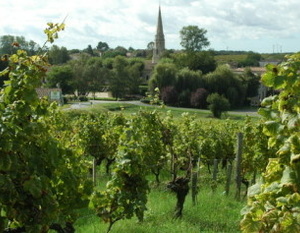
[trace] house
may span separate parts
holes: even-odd
[[[62,92],[61,88],[36,88],[36,92],[37,92],[39,98],[47,97],[49,101],[53,102],[54,101],[58,103],[58,105],[63,105],[63,99]]]

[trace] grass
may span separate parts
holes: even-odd
[[[167,190],[161,189],[152,189],[151,193],[149,194],[148,209],[146,213],[144,222],[138,223],[136,218],[118,221],[113,227],[111,233],[121,233],[125,232],[138,233],[181,233],[185,232],[190,233],[197,233],[201,232],[205,233],[214,232],[219,232],[234,233],[239,232],[240,211],[244,204],[243,202],[237,202],[230,196],[228,197],[223,194],[222,189],[218,189],[214,194],[210,189],[204,188],[206,189],[201,190],[198,196],[198,204],[195,206],[192,205],[191,196],[187,196],[182,219],[175,220],[172,218],[176,200],[175,195]],[[81,213],[82,217],[75,223],[76,232],[81,233],[98,233],[106,232],[107,228],[107,224],[101,222],[100,218],[93,215],[91,210],[85,210]]]
[[[172,113],[175,118],[182,117],[180,116],[184,113],[188,113],[195,116],[200,118],[212,120],[212,115],[210,111],[208,110],[185,108],[170,107],[166,106],[162,108],[163,107],[157,106],[150,106],[152,105],[146,106],[133,104],[123,103],[122,102],[118,103],[113,103],[109,102],[111,103],[97,103],[92,105],[85,108],[80,109],[80,111],[87,111],[95,113],[99,113],[105,111],[117,112],[121,112],[125,114],[133,114],[139,111],[140,110],[146,110],[151,111],[155,110],[164,114],[165,114],[170,111]],[[233,114],[229,112],[222,115],[222,119],[239,120],[243,120],[246,118],[245,114]],[[254,116],[249,116],[252,117]],[[256,118],[258,117],[253,117]]]
[[[111,233],[181,233],[211,233],[215,232],[220,233],[224,232],[229,233],[235,233],[239,232],[240,211],[246,203],[237,201],[233,197],[233,190],[230,196],[224,196],[224,184],[220,185],[216,191],[212,192],[209,186],[209,180],[204,177],[200,180],[200,191],[198,195],[198,204],[193,206],[190,194],[187,197],[184,208],[182,219],[176,220],[172,218],[176,202],[176,198],[174,194],[168,191],[163,184],[157,188],[152,188],[149,196],[147,205],[148,209],[145,214],[145,222],[139,223],[136,218],[118,221],[113,227]],[[161,108],[157,106],[142,106],[119,102],[121,103],[110,103],[94,104],[88,107],[80,109],[79,111],[90,111],[95,113],[104,111],[121,112],[125,114],[133,114],[140,110],[156,110],[163,113],[171,111],[175,117],[180,117],[183,112],[188,112],[204,120],[215,121],[211,117],[210,111],[206,110],[201,110],[181,108],[173,108],[169,107]],[[102,222],[100,218],[94,215],[93,210],[88,209],[84,209],[79,212],[80,217],[75,224],[76,233],[102,233],[106,232],[108,225]],[[244,115],[236,115],[228,114],[224,116],[234,121],[246,119]],[[102,177],[99,184],[99,188],[103,189],[108,178]]]

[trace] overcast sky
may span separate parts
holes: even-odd
[[[60,46],[64,46],[70,49],[76,48],[82,49],[90,45],[95,48],[99,41],[107,42],[109,46],[113,48],[119,45],[126,48],[130,47],[144,49],[150,41],[154,41],[158,12],[159,0],[23,0],[0,0],[0,35],[23,35],[28,41],[33,40],[42,45],[46,38],[43,32],[47,22],[61,22],[67,15],[66,24],[66,30],[59,34],[60,38],[54,43]],[[181,49],[179,32],[183,26],[195,25],[208,31],[207,36],[211,44],[210,48],[216,50],[242,50],[266,53],[279,52],[300,52],[300,0],[160,0],[166,45],[167,49]]]

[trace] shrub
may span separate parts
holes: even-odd
[[[206,100],[209,93],[206,89],[202,88],[198,88],[196,91],[191,94],[191,100],[190,98],[191,106],[194,107],[198,108],[203,109],[207,107],[207,102]]]
[[[230,109],[230,105],[229,101],[225,97],[220,95],[217,93],[212,93],[207,97],[207,101],[209,104],[209,106],[208,106],[212,113],[214,117],[219,118],[221,117],[222,113],[222,112],[226,111]]]
[[[88,101],[88,97],[86,96],[79,96],[78,98],[80,102],[87,101]]]
[[[190,107],[190,105],[191,91],[189,89],[185,89],[187,90],[184,90],[180,93],[178,98],[179,106],[184,107]]]
[[[168,105],[176,105],[178,101],[178,93],[175,88],[174,86],[170,86],[163,88],[163,89],[161,93],[161,98],[164,103]]]

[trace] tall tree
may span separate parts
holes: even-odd
[[[201,70],[202,74],[206,74],[215,70],[217,65],[213,55],[211,52],[207,51],[199,51],[201,52],[183,53],[175,53],[171,54],[171,58],[173,58],[175,63],[178,67],[183,68],[187,67],[191,70],[198,71],[196,70]]]
[[[88,45],[88,46],[85,50],[84,48],[84,52],[88,53],[89,55],[94,56],[94,52],[91,46],[92,45]]]
[[[47,73],[46,82],[46,86],[51,88],[59,86],[64,94],[73,94],[75,90],[74,87],[73,76],[73,72],[70,65],[64,65],[62,66],[52,66],[50,70]]]
[[[0,55],[7,54],[12,54],[16,52],[19,49],[25,50],[29,55],[33,55],[36,54],[39,49],[40,48],[38,44],[31,40],[29,42],[24,38],[26,37],[20,36],[5,35],[0,37]]]
[[[207,30],[200,28],[197,26],[190,25],[182,28],[180,32],[181,41],[180,43],[183,48],[188,52],[192,52],[204,50],[202,49],[210,45],[210,43],[207,38],[206,36]]]
[[[127,89],[127,83],[128,77],[129,77],[127,68],[128,64],[128,63],[125,57],[121,56],[117,56],[114,60],[113,65],[112,76],[111,76],[109,84],[110,84],[110,89],[112,93],[112,95],[116,98],[123,98],[126,94],[128,90]]]
[[[50,64],[55,65],[63,64],[67,62],[70,58],[66,47],[60,47],[56,45],[54,45],[50,48],[49,53],[49,60]]]
[[[104,52],[109,50],[109,45],[105,42],[100,41],[100,43],[99,41],[97,47],[96,45],[97,50],[101,51],[99,52]]]
[[[244,102],[246,95],[246,85],[244,85],[243,81],[240,76],[237,75],[233,73],[229,67],[225,65],[221,66],[220,66],[213,72],[209,73],[204,77],[205,83],[205,87],[209,92],[210,93],[217,93],[226,97],[229,101],[231,106],[234,107],[239,106],[244,103]]]
[[[157,87],[161,90],[165,87],[174,85],[176,81],[177,68],[176,68],[175,64],[171,63],[160,63],[156,65],[155,68],[154,72],[149,81],[149,87],[150,91],[155,91],[153,90]]]

